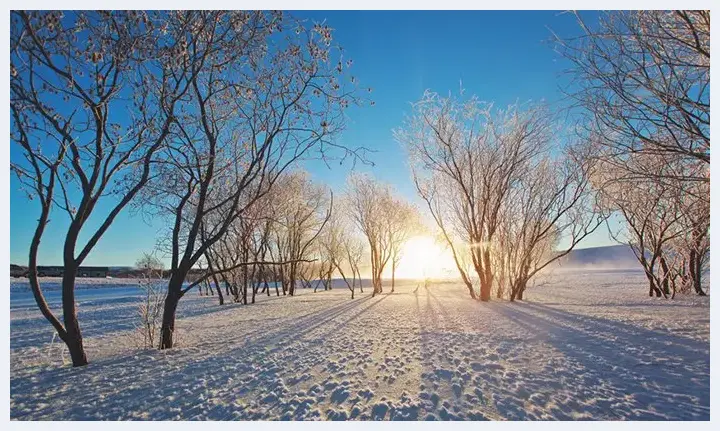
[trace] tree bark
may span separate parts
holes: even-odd
[[[669,272],[670,272],[666,261],[663,255],[660,258],[660,264],[663,272],[662,289],[663,293],[666,295],[670,294],[669,281]]]
[[[36,302],[43,316],[52,324],[61,340],[66,343],[67,335],[64,327],[50,309],[41,290],[38,278],[37,265],[37,255],[40,243],[47,221],[49,213],[49,204],[43,201],[42,203],[42,212],[31,243],[30,247],[28,265],[28,280]],[[50,196],[52,187],[53,182],[51,182],[50,189]]]
[[[394,293],[395,283],[395,273],[396,267],[395,260],[393,260],[392,266],[391,285],[391,293]]]
[[[490,253],[489,249],[485,249],[483,255],[484,265],[484,273],[481,280],[481,285],[480,300],[486,302],[491,299],[492,279],[492,275],[490,257]]]
[[[77,267],[73,265],[64,267],[62,286],[62,296],[64,320],[64,325],[66,333],[66,342],[72,361],[74,367],[83,366],[88,364],[87,356],[84,349],[82,336],[78,321],[74,295],[74,289]]]
[[[216,275],[212,275],[212,279],[215,284],[219,300],[219,305],[224,305],[224,299],[220,285]],[[212,266],[209,266],[209,270],[213,271],[211,270]]]
[[[649,282],[649,296],[651,297],[655,296],[660,297],[662,296],[662,292],[656,285],[655,281],[651,275],[646,273],[646,276]]]
[[[167,295],[165,300],[161,330],[161,338],[160,349],[169,349],[173,347],[176,312],[179,301],[182,295],[182,284],[183,278],[173,275],[169,282]]]
[[[264,270],[263,273],[264,290],[269,298],[270,294],[270,288],[268,280],[268,276],[267,271]]]
[[[701,273],[702,269],[701,261],[696,251],[692,249],[690,253],[689,270],[690,274],[693,285],[695,292],[700,296],[706,296],[706,293],[702,289],[702,277]]]

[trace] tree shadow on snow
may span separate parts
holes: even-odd
[[[475,314],[462,316],[448,299],[429,290],[418,294],[415,301],[421,323],[420,341],[422,370],[420,391],[425,419],[457,420],[462,419],[508,419],[515,420],[554,419],[709,420],[709,343],[659,330],[650,330],[615,320],[578,314],[536,303],[473,303]]]
[[[312,404],[306,399],[295,397],[288,399],[288,389],[279,374],[282,366],[301,373],[311,368],[319,358],[310,355],[300,356],[308,347],[324,345],[324,334],[332,333],[340,323],[337,318],[357,309],[362,313],[364,304],[371,302],[369,296],[313,311],[306,314],[265,324],[261,321],[244,322],[258,326],[252,333],[232,334],[232,326],[227,334],[218,334],[217,339],[205,341],[199,345],[161,352],[150,350],[93,362],[81,369],[67,367],[44,370],[41,379],[28,374],[11,379],[11,418],[16,419],[60,418],[66,420],[121,419],[219,419],[266,419],[268,409],[287,414],[281,419],[306,419]],[[257,390],[263,393],[252,410],[246,406],[247,396]],[[44,398],[53,399],[53,403],[37,403],[40,393]],[[211,404],[203,402],[211,397],[227,402]]]
[[[529,333],[541,337],[575,367],[571,370],[556,369],[553,378],[563,380],[570,384],[574,381],[581,388],[579,401],[580,413],[587,409],[610,419],[615,418],[643,420],[709,420],[709,346],[707,342],[687,338],[660,330],[650,330],[614,320],[577,314],[535,303],[492,304],[496,312],[510,319]]]

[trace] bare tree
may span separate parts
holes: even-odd
[[[165,295],[164,288],[166,286],[162,279],[163,269],[163,264],[154,254],[144,253],[136,263],[136,268],[140,270],[141,276],[139,281],[139,285],[143,293],[138,308],[138,312],[140,319],[140,324],[137,329],[142,341],[142,348],[152,348],[157,346],[156,342],[159,338],[160,320],[162,312]]]
[[[587,146],[567,145],[561,149],[569,155],[561,159],[551,151],[560,147],[555,140],[556,125],[553,117],[543,105],[512,106],[506,111],[494,111],[491,105],[474,98],[443,98],[434,93],[426,92],[422,100],[414,105],[414,114],[395,135],[405,145],[411,158],[416,189],[426,204],[453,256],[457,269],[472,298],[478,297],[468,267],[473,269],[479,282],[480,300],[489,301],[494,286],[498,298],[508,293],[511,300],[522,299],[529,280],[549,265],[568,253],[602,223],[602,218],[595,215],[593,194],[589,181],[594,161],[588,154]],[[559,253],[554,250],[561,239],[569,241],[568,247]]]
[[[364,256],[364,246],[362,241],[358,236],[350,234],[346,234],[344,238],[342,247],[347,257],[347,263],[350,269],[352,277],[352,296],[354,299],[354,294],[356,283],[360,289],[360,293],[363,293],[363,288],[361,274],[359,268]]]
[[[671,243],[671,247],[674,253],[681,256],[681,263],[677,273],[685,284],[691,284],[692,290],[697,294],[702,296],[707,295],[703,289],[703,275],[709,268],[710,240],[709,234],[710,226],[710,213],[709,202],[697,196],[709,196],[709,183],[689,183],[675,196],[679,203],[681,216],[680,223],[682,230],[677,240]],[[696,190],[687,191],[689,187]]]
[[[162,14],[136,11],[106,12],[13,11],[11,15],[11,141],[19,145],[22,157],[12,160],[11,167],[27,190],[30,198],[39,198],[41,212],[29,251],[29,279],[38,307],[68,347],[74,367],[88,364],[73,296],[76,272],[121,211],[132,201],[152,176],[152,160],[166,142],[176,118],[178,102],[188,93],[188,84],[166,69],[177,44],[170,38],[160,44],[160,38],[166,27]],[[37,254],[52,209],[60,210],[67,216],[68,224],[63,246],[63,323],[59,320],[46,304],[37,275]]]
[[[360,277],[359,265],[363,258],[363,243],[357,234],[347,204],[347,199],[343,198],[331,217],[319,239],[321,262],[325,261],[329,263],[328,277],[337,271],[351,292],[351,299],[354,299],[355,289],[359,286],[362,290],[362,284]]]
[[[522,300],[529,281],[549,265],[570,253],[577,244],[598,228],[605,219],[595,208],[595,196],[591,188],[592,160],[567,148],[565,158],[555,159],[548,154],[541,158],[512,186],[509,198],[501,212],[501,239],[498,243],[498,254],[502,262],[499,269],[502,277],[506,278],[510,301]],[[568,244],[562,252],[555,250],[561,240],[565,240]]]
[[[347,209],[353,222],[366,238],[368,242],[370,254],[371,274],[373,289],[373,296],[382,292],[382,274],[392,255],[392,237],[390,221],[394,201],[392,192],[388,186],[379,182],[370,176],[362,174],[353,174],[348,179],[346,198]]]
[[[222,280],[228,295],[232,295],[233,302],[248,303],[248,287],[252,285],[252,295],[250,302],[254,303],[258,286],[256,282],[258,278],[263,278],[266,264],[256,263],[266,261],[270,228],[272,221],[269,217],[270,205],[269,196],[265,195],[246,208],[243,215],[234,220],[224,236],[207,249],[206,258],[211,276],[218,287],[218,292],[221,306],[223,302],[218,280]],[[201,237],[204,241],[207,237],[203,224],[201,230]]]
[[[624,179],[653,177],[664,182],[666,187],[676,187],[683,182],[709,182],[710,142],[710,11],[661,11],[615,11],[603,13],[598,24],[588,23],[576,14],[583,33],[580,37],[568,38],[554,37],[558,51],[573,64],[568,85],[570,95],[582,109],[587,134],[599,136],[598,142],[605,148],[606,161],[622,168]],[[645,165],[628,163],[630,154],[647,154],[664,159],[671,166],[660,175],[656,172],[641,170]],[[709,201],[708,195],[701,197]]]
[[[408,240],[414,235],[419,234],[422,230],[419,212],[416,207],[396,197],[391,197],[388,208],[392,209],[387,214],[386,222],[388,226],[387,230],[390,253],[391,277],[391,293],[394,293],[395,285],[395,276],[397,267],[403,256],[403,249]]]
[[[649,283],[649,296],[674,296],[676,288],[675,279],[680,276],[689,278],[694,287],[696,273],[699,284],[702,271],[696,272],[698,262],[695,258],[705,255],[705,242],[709,229],[708,219],[709,209],[691,200],[692,195],[680,196],[677,188],[668,186],[666,182],[655,177],[629,182],[624,179],[624,168],[619,168],[611,163],[601,164],[595,180],[595,186],[600,192],[602,208],[609,213],[619,213],[624,223],[619,229],[609,229],[612,237],[618,241],[629,245],[643,268]],[[663,171],[670,168],[664,162],[664,158],[648,154],[634,154],[629,163],[643,170],[652,170],[663,176]],[[693,206],[691,211],[687,206],[688,202]],[[689,211],[695,214],[688,217]]]
[[[347,254],[345,254],[343,237],[348,233],[343,224],[340,213],[336,210],[328,221],[322,233],[318,239],[320,262],[327,262],[329,268],[324,271],[327,278],[331,278],[334,272],[337,270],[351,292],[351,299],[354,299],[354,276],[352,285],[346,276],[343,267],[346,263],[347,259]]]
[[[470,254],[466,245],[462,240],[463,234],[459,223],[453,223],[453,217],[455,213],[452,209],[453,205],[447,205],[458,197],[452,194],[454,190],[450,187],[446,178],[433,172],[429,179],[420,179],[413,169],[414,184],[419,195],[425,202],[429,211],[437,226],[445,243],[451,251],[455,265],[472,299],[477,299],[477,293],[469,273],[470,269],[466,257]]]
[[[332,214],[333,201],[332,194],[326,187],[313,183],[305,172],[294,172],[283,177],[277,185],[279,189],[283,191],[283,202],[275,211],[275,217],[277,221],[275,225],[277,246],[282,259],[291,262],[283,266],[283,284],[289,295],[293,296],[296,288],[296,283],[300,277],[300,271],[311,267],[301,268],[301,261],[310,262],[315,244]]]
[[[437,223],[450,239],[447,224],[452,224],[453,233],[469,246],[471,260],[480,284],[480,299],[486,301],[490,299],[493,283],[492,255],[493,244],[501,222],[500,212],[514,182],[520,178],[533,160],[546,151],[553,138],[554,126],[551,114],[541,105],[522,110],[520,106],[511,106],[505,111],[493,111],[492,106],[473,97],[467,99],[451,97],[444,98],[435,93],[426,92],[421,100],[413,105],[413,114],[396,133],[396,138],[407,147],[414,165],[414,173],[418,190],[428,204],[435,219],[451,216]],[[434,182],[443,184],[442,188],[427,185]],[[430,197],[438,201],[427,202]]]
[[[625,223],[617,230],[608,229],[611,235],[616,241],[628,244],[643,268],[649,283],[649,296],[667,296],[669,292],[661,290],[663,280],[658,274],[657,268],[664,249],[669,241],[676,235],[676,228],[679,217],[676,204],[670,199],[671,195],[668,189],[657,182],[650,180],[639,182],[614,181],[618,177],[622,177],[624,171],[611,164],[600,164],[596,188],[601,191],[601,206],[608,212],[616,211],[620,213]],[[637,155],[632,158],[649,161],[650,157],[646,155]]]

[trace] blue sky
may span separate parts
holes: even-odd
[[[419,99],[427,88],[445,94],[459,90],[461,81],[465,91],[502,107],[517,101],[542,100],[556,104],[561,101],[560,74],[568,66],[552,49],[550,28],[561,35],[575,35],[580,31],[572,14],[548,11],[462,11],[458,12],[372,11],[304,11],[293,13],[298,17],[327,22],[335,31],[334,39],[342,45],[353,62],[354,73],[362,87],[372,87],[375,106],[351,109],[348,127],[339,140],[345,145],[368,147],[376,151],[369,156],[376,166],[356,166],[356,170],[372,172],[379,179],[391,183],[408,199],[418,203],[402,149],[393,139],[392,130],[400,125],[410,110],[410,103]],[[132,265],[140,254],[153,248],[161,226],[133,215],[127,209],[116,221],[86,260],[86,265]],[[11,176],[10,206],[11,228],[11,263],[26,264],[29,244],[38,215],[38,206],[21,191],[15,178]],[[42,264],[61,264],[64,233],[67,225],[61,212],[55,211],[40,248],[39,259]],[[303,165],[317,180],[325,182],[338,191],[343,185],[350,166],[333,164],[329,168],[320,162],[308,162]],[[592,247],[613,243],[603,227],[582,243],[580,247]],[[19,152],[11,151],[11,158],[18,156]],[[592,21],[592,13],[583,16]]]

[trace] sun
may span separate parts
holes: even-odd
[[[448,270],[452,268],[453,262],[451,255],[442,245],[437,244],[435,240],[429,236],[416,236],[409,239],[405,244],[402,251],[402,256],[396,270],[396,278],[424,279],[425,278],[439,278],[447,276]]]

